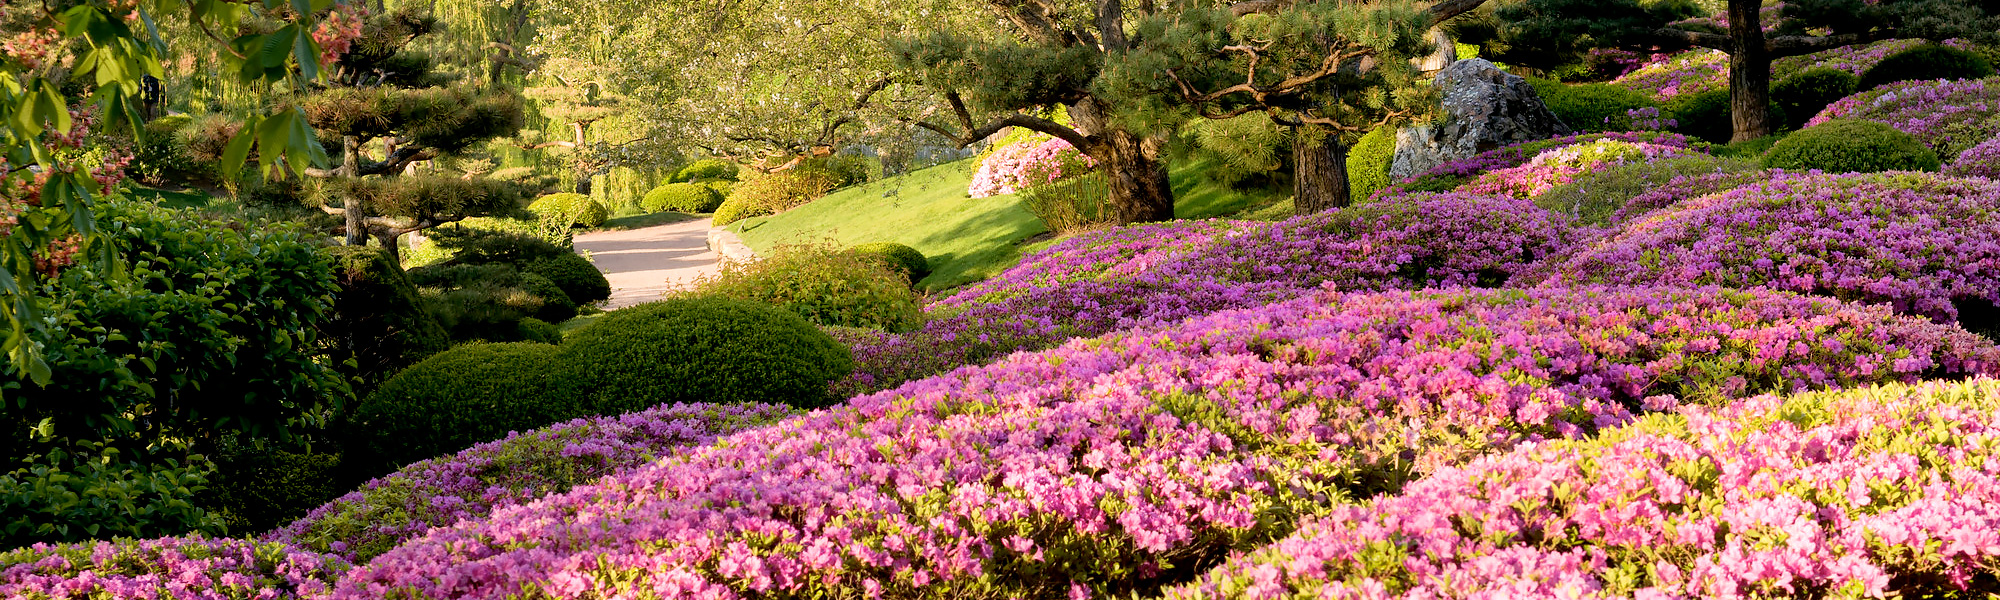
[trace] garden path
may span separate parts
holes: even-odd
[[[616,309],[658,300],[663,293],[684,288],[700,277],[713,273],[718,269],[719,256],[707,246],[708,219],[703,218],[637,229],[586,233],[574,237],[574,245],[579,250],[588,251],[599,270],[604,272],[612,287],[612,294],[606,305],[606,309]]]

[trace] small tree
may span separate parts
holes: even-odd
[[[1509,48],[1498,58],[1547,69],[1579,50],[1595,47],[1618,47],[1643,50],[1661,46],[1710,48],[1729,55],[1733,141],[1743,141],[1768,136],[1774,128],[1769,113],[1771,64],[1775,59],[1897,37],[1943,39],[1962,36],[1992,39],[2000,25],[2000,8],[1989,2],[1958,0],[1789,0],[1780,6],[1766,7],[1761,0],[1729,0],[1721,23],[1689,18],[1699,12],[1690,2],[1643,2],[1639,0],[1529,0],[1497,7],[1495,15],[1501,23],[1494,35]]]

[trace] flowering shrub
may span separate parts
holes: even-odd
[[[2000,178],[2000,136],[1967,149],[1942,170],[1943,174],[1968,177]]]
[[[909,337],[855,335],[848,340],[861,368],[841,389],[847,392],[870,391],[1019,350],[1044,347],[1074,336],[1092,336],[1130,327],[1164,324],[1228,308],[1248,308],[1304,295],[1326,283],[1343,290],[1409,289],[1430,286],[1499,286],[1531,262],[1568,243],[1570,232],[1564,223],[1526,200],[1457,194],[1409,194],[1328,213],[1304,216],[1278,223],[1185,222],[1120,228],[1073,237],[1025,259],[1019,266],[929,306],[933,318]]]
[[[1698,143],[1678,134],[1655,132],[1613,132],[1560,137],[1514,145],[1479,154],[1469,158],[1445,163],[1416,176],[1409,178],[1376,192],[1370,199],[1375,200],[1413,192],[1440,192],[1453,190],[1488,172],[1522,166],[1548,150],[1606,140],[1686,148],[1695,148]]]
[[[432,531],[350,572],[338,585],[338,598],[510,596],[596,597],[632,593],[669,597],[946,597],[967,592],[996,597],[1125,597],[1184,580],[1233,551],[1285,533],[1297,516],[1352,494],[1396,489],[1412,469],[1431,470],[1518,441],[1577,435],[1630,420],[1630,411],[1774,390],[1893,381],[1990,368],[2000,351],[1967,333],[1870,307],[1780,293],[1633,289],[1327,294],[1086,341],[910,384],[745,433],[540,500]]]
[[[1771,597],[1956,597],[1975,582],[1992,582],[1999,553],[1991,524],[2000,519],[1995,451],[2000,421],[2000,381],[1980,381],[1810,394],[1784,400],[1766,396],[1723,409],[1687,408],[1679,415],[1659,415],[1592,440],[1536,445],[1441,472],[1398,495],[1366,505],[1340,507],[1304,524],[1296,534],[1211,572],[1197,583],[1168,591],[1166,598],[1531,597],[1738,598]]]
[[[791,408],[759,404],[720,405],[670,404],[618,416],[583,418],[473,446],[455,454],[411,464],[391,475],[369,481],[359,489],[318,508],[293,523],[266,535],[264,539],[361,563],[427,531],[463,520],[483,518],[497,507],[522,503],[672,454],[685,446],[704,444],[721,435],[772,422],[792,414]]]
[[[299,549],[279,543],[186,537],[145,540],[101,541],[67,545],[40,544],[0,554],[0,595],[9,598],[217,599],[242,598],[279,599],[326,597],[336,576],[350,568],[347,562],[337,557]]]
[[[1827,68],[1839,70],[1858,77],[1888,57],[1931,43],[1923,39],[1910,38],[1886,40],[1872,43],[1846,46],[1804,55],[1778,58],[1772,62],[1772,82],[1780,81],[1798,73],[1817,68]],[[1954,39],[1941,42],[1944,46],[1965,50],[1973,49],[1974,45],[1967,40]]]
[[[1537,269],[1553,284],[1721,285],[1735,287],[1764,287],[1891,304],[1896,310],[1949,323],[1960,317],[1959,303],[2000,301],[2000,183],[1912,173],[1784,176],[1683,203],[1631,224],[1621,232]]]
[[[1612,139],[1601,139],[1592,142],[1565,146],[1542,152],[1523,165],[1489,172],[1462,187],[1468,193],[1523,198],[1532,198],[1570,181],[1579,175],[1621,165],[1651,162],[1656,160],[1700,156],[1706,154],[1680,147],[1642,142],[1628,142]]]
[[[1889,84],[1842,99],[1828,106],[1807,123],[1808,127],[1838,119],[1851,118],[1880,122],[1915,136],[1942,157],[1956,156],[1973,146],[2000,135],[2000,77],[1975,80],[1947,81],[1911,81]]]
[[[1665,101],[1678,96],[1719,89],[1728,89],[1728,55],[1717,50],[1698,49],[1674,55],[1667,59],[1652,63],[1631,71],[1609,83],[1651,95],[1656,100]]]
[[[1015,193],[1042,183],[1047,183],[1084,172],[1095,166],[1095,160],[1076,149],[1069,142],[1055,138],[1031,139],[997,149],[981,162],[967,190],[971,197],[981,198]]]
[[[1627,200],[1608,220],[1612,223],[1623,223],[1640,218],[1654,211],[1670,207],[1684,201],[1736,188],[1782,175],[1784,171],[1772,170],[1737,170],[1719,169],[1713,172],[1690,175],[1677,175],[1666,181],[1652,186]]]

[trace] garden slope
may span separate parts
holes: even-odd
[[[926,254],[934,272],[919,285],[930,290],[948,289],[994,276],[1014,264],[1020,258],[1019,244],[1047,230],[1013,195],[974,199],[966,196],[974,162],[967,160],[929,168],[838,191],[814,202],[779,215],[746,219],[730,226],[753,249],[763,253],[780,244],[829,240],[842,245],[887,241],[908,245]],[[1268,200],[1285,192],[1240,192],[1218,187],[1197,176],[1207,163],[1191,162],[1177,165],[1169,172],[1177,199],[1176,213],[1179,218],[1206,218],[1229,214]]]

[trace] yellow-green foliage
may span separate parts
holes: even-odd
[[[528,210],[542,218],[566,221],[572,226],[596,227],[602,225],[609,218],[609,212],[606,207],[587,196],[574,193],[559,193],[542,197],[529,205]]]
[[[755,261],[725,263],[719,272],[700,281],[691,294],[695,296],[731,298],[779,306],[819,325],[873,328],[900,331],[914,327],[922,319],[917,296],[910,288],[908,276],[874,258],[822,244],[781,246]]]
[[[1347,160],[1351,197],[1356,201],[1364,200],[1373,193],[1390,185],[1389,171],[1395,148],[1395,127],[1382,127],[1371,131],[1360,139],[1350,150]]]
[[[720,226],[749,217],[780,213],[818,199],[839,186],[842,179],[838,175],[817,169],[800,168],[774,173],[757,175],[737,184],[725,202],[715,210],[714,224]]]
[[[723,203],[723,197],[711,187],[704,184],[684,183],[672,183],[655,188],[647,193],[641,203],[641,208],[648,213],[671,211],[687,213],[712,213]]]
[[[1937,171],[1941,163],[1940,157],[1915,137],[1884,124],[1862,120],[1843,119],[1826,122],[1794,133],[1777,142],[1763,158],[1764,167],[1792,170],[1817,169],[1828,172],[1875,172],[1891,170]]]

